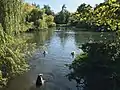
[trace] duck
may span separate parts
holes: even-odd
[[[39,74],[36,81],[36,87],[39,87],[44,85],[45,80],[43,78],[43,74]]]
[[[43,51],[43,55],[45,56],[47,56],[45,55],[49,53],[47,51]]]
[[[71,54],[73,58],[75,55],[75,51],[72,51]]]

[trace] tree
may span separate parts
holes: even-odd
[[[32,3],[32,7],[33,6],[40,9],[40,5],[35,3]]]
[[[44,8],[42,9],[45,9],[45,13],[48,15],[54,15],[54,12],[52,11],[50,6],[48,5],[44,5]]]
[[[62,8],[62,12],[64,12],[66,8],[65,4],[63,4]]]
[[[75,25],[77,27],[82,27],[91,28],[93,20],[93,8],[91,6],[84,3],[79,6],[78,7],[76,12],[72,14],[69,21],[71,24],[71,25]]]
[[[57,25],[54,23],[54,17],[51,15],[46,15],[46,18],[45,19],[48,27],[53,27]]]
[[[66,8],[65,4],[62,6],[62,10],[55,16],[55,22],[58,24],[67,24],[69,21],[70,14],[69,11],[66,10]]]
[[[78,87],[83,88],[83,90],[115,90],[119,90],[120,88],[119,83],[120,85],[120,78],[119,80],[120,74],[120,70],[119,72],[120,65],[119,67],[120,61],[120,55],[119,48],[120,50],[119,42],[115,40],[116,41],[104,42],[96,42],[83,44],[81,49],[85,52],[83,53],[82,53],[76,57],[74,61],[69,66],[70,70],[71,68],[71,73],[67,75],[70,80],[72,79],[77,81]]]
[[[1,23],[3,28],[5,31],[5,32],[10,34],[11,33],[12,35],[13,32],[17,33],[21,30],[23,25],[21,24],[25,21],[22,20],[24,20],[23,13],[23,7],[22,6],[23,4],[21,0],[0,0],[0,7],[1,5],[0,10],[0,20],[1,18],[0,23]]]
[[[85,3],[81,4],[77,9],[77,12],[80,13],[84,11],[85,11],[86,7],[86,4]]]
[[[104,27],[105,28],[103,29],[110,30],[114,31],[119,29],[120,27],[120,22],[119,24],[120,19],[119,15],[120,11],[119,7],[120,9],[120,3],[118,2],[115,1],[117,0],[108,0],[105,2],[100,4],[95,8],[94,13],[94,21],[96,25],[100,27]]]
[[[91,6],[84,3],[82,4],[78,7],[76,12],[71,15],[70,20],[71,25],[75,25],[77,27],[83,27],[87,28],[86,27],[90,28],[94,30],[101,31],[115,31],[120,29],[120,15],[119,17],[120,11],[120,2],[117,0],[106,0],[105,2],[101,3],[94,8],[91,7]]]
[[[28,13],[26,18],[26,22],[30,24],[28,25],[31,25],[30,30],[35,29],[45,29],[49,27],[55,26],[56,24],[54,22],[54,16],[50,15],[47,15],[51,13],[49,13],[50,7],[46,5],[45,4],[44,8],[41,9],[34,6],[33,5],[34,8]]]
[[[0,86],[5,85],[10,78],[14,76],[22,73],[28,69],[28,67],[27,63],[25,59],[25,53],[26,55],[28,51],[26,47],[28,46],[25,40],[24,42],[22,37],[22,39],[17,39],[19,38],[15,36],[20,34],[19,33],[20,31],[25,29],[24,26],[24,17],[23,8],[23,4],[22,0],[0,0]]]

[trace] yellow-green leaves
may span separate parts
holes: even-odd
[[[8,78],[12,77],[17,74],[20,74],[28,69],[28,65],[25,59],[25,55],[27,55],[27,52],[30,52],[28,47],[32,46],[30,42],[29,45],[26,40],[18,38],[20,36],[18,36],[20,31],[23,31],[27,28],[24,28],[25,24],[23,15],[24,17],[25,15],[23,13],[23,5],[22,0],[0,0],[0,85],[5,83],[6,81],[7,83]],[[5,73],[4,77],[3,78],[3,73]]]

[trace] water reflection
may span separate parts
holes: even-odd
[[[36,43],[36,44],[38,47],[39,49],[39,46],[44,46],[45,42],[50,40],[52,35],[53,35],[54,31],[54,28],[49,29],[51,30],[45,30],[37,31],[33,32],[33,38],[31,38],[30,42]]]
[[[76,34],[75,37],[75,41],[77,46],[82,46],[80,45],[88,42],[91,40],[97,42],[101,41],[105,41],[114,40],[116,38],[115,33],[111,32],[113,33],[107,32],[103,33],[102,31],[102,33],[98,32],[87,32],[89,31],[83,32],[84,31],[80,32],[82,31],[78,31],[74,33]]]
[[[36,31],[31,33],[27,33],[23,36],[28,37],[30,37],[31,38],[27,41],[30,42],[36,43],[37,47],[37,49],[30,60],[29,59],[29,63],[31,66],[31,70],[28,72],[22,75],[17,77],[9,82],[8,87],[3,90],[77,90],[75,81],[70,82],[65,76],[69,73],[69,69],[64,65],[66,64],[70,64],[73,60],[73,58],[71,56],[71,52],[73,51],[77,52],[75,53],[77,54],[81,52],[79,48],[77,47],[83,43],[87,42],[90,39],[88,38],[93,38],[96,40],[101,40],[100,35],[100,33],[91,32],[75,31],[71,28],[62,28],[56,29],[58,28],[54,29],[40,31]],[[43,73],[43,78],[47,81],[45,84],[45,86],[40,88],[40,89],[35,87],[35,83],[37,76],[39,73]],[[45,49],[48,53],[44,58],[43,52]],[[108,35],[107,33],[104,34]]]

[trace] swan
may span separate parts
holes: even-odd
[[[39,74],[36,81],[36,86],[40,86],[44,85],[45,80],[44,80],[42,76],[43,76],[43,74]]]

